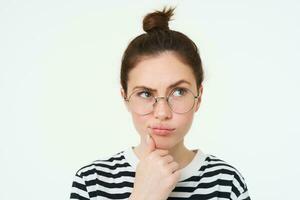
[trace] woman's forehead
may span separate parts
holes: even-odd
[[[130,71],[129,75],[128,86],[135,87],[139,85],[142,85],[150,87],[168,87],[173,84],[174,84],[180,80],[182,84],[187,83],[194,84],[195,80],[191,67],[181,62],[174,54],[170,53],[163,53],[158,56],[148,58],[141,61]]]
[[[158,74],[152,73],[154,74],[148,74],[146,73],[142,75],[134,74],[130,74],[133,76],[129,76],[128,85],[128,89],[130,90],[134,90],[140,88],[147,88],[151,90],[169,89],[178,86],[185,86],[191,88],[196,87],[196,81],[193,75],[193,74],[188,75],[181,73],[179,75],[171,73],[163,75],[164,74]]]

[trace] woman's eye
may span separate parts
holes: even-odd
[[[175,96],[184,96],[186,94],[187,90],[183,88],[177,88],[173,91],[172,95]]]
[[[151,93],[147,91],[140,91],[142,92],[138,92],[138,96],[144,98],[150,98],[151,97]]]

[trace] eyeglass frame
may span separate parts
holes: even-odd
[[[166,99],[166,101],[168,105],[172,112],[176,113],[177,114],[184,114],[190,111],[194,108],[195,104],[195,99],[197,99],[200,95],[198,91],[198,95],[195,96],[193,92],[189,89],[187,88],[183,88],[189,91],[192,95],[194,99],[193,105],[188,111],[181,113],[174,112],[172,108],[169,103],[169,98],[172,92],[176,89],[178,89],[178,87],[176,87],[172,89],[167,96],[155,96],[157,97],[153,96],[153,97],[155,100],[155,101],[152,106],[153,107],[151,112],[145,114],[141,114],[137,113],[137,114],[142,115],[147,115],[153,112],[154,110],[154,105],[161,99]],[[129,98],[125,97],[124,96],[124,100],[129,103],[131,96],[137,92],[138,90],[135,91],[134,91],[127,97]],[[147,89],[144,90],[147,91]]]

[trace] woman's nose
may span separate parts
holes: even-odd
[[[155,107],[153,109],[154,117],[160,120],[164,120],[168,119],[172,117],[172,112],[170,108],[166,99],[164,98],[158,98],[157,97],[156,102],[153,106]]]

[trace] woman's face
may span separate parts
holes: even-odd
[[[190,67],[183,63],[176,57],[174,53],[168,51],[162,53],[157,56],[148,57],[141,60],[129,73],[128,90],[128,97],[137,90],[150,89],[153,96],[167,96],[174,88],[186,88],[192,91],[194,95],[198,94],[194,76]],[[150,134],[154,140],[158,149],[170,149],[179,144],[183,144],[184,137],[190,128],[192,123],[194,114],[198,109],[201,101],[202,87],[198,90],[200,95],[195,101],[194,107],[189,112],[182,114],[174,113],[170,108],[165,99],[161,99],[156,103],[154,104],[152,112],[146,115],[141,115],[134,112],[132,107],[127,102],[126,104],[132,116],[135,127],[143,141],[147,134]],[[122,95],[124,96],[124,91],[122,91]]]

